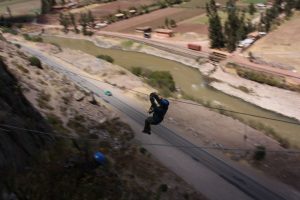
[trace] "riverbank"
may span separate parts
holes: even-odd
[[[228,147],[235,148],[247,148],[252,149],[259,145],[263,145],[269,150],[284,150],[277,141],[250,127],[245,125],[234,119],[212,111],[204,107],[178,103],[171,101],[172,105],[167,115],[164,123],[169,127],[175,128],[181,135],[198,146],[204,146],[220,148],[224,148]],[[56,57],[57,61],[73,69],[83,75],[87,75],[93,78],[100,79],[118,87],[123,91],[123,100],[127,99],[126,103],[133,105],[138,110],[145,112],[149,106],[148,97],[134,93],[130,89],[137,90],[146,93],[154,90],[145,86],[141,79],[134,76],[124,68],[103,61],[81,51],[62,48],[62,52],[56,47],[52,45],[39,43],[33,43],[22,40],[22,44],[29,45],[44,52],[47,56]],[[287,160],[283,158],[278,160],[278,154],[274,158],[272,153],[268,153],[265,161],[261,162],[264,165],[269,166],[269,162],[276,158],[276,163],[265,171],[272,175],[281,170],[285,177],[278,177],[285,182],[292,180],[294,176],[290,176],[290,172],[294,169],[292,164],[290,169],[284,171],[286,167],[282,168]],[[252,157],[252,153],[245,151],[234,151],[228,154],[232,159],[240,161],[245,166],[244,160],[248,160],[251,164]],[[83,70],[92,65],[96,68],[89,68],[96,71]],[[292,156],[288,158],[294,163],[296,162]],[[123,84],[128,82],[133,84]],[[104,71],[106,71],[106,76]]]
[[[205,78],[207,77],[215,72],[214,67],[208,63],[204,64],[197,68],[191,68],[177,62],[161,58],[159,55],[155,56],[135,51],[145,49],[150,50],[155,52],[155,48],[146,46],[141,44],[126,40],[99,37],[97,36],[88,39],[90,40],[94,40],[94,42],[85,40],[83,36],[79,36],[79,39],[74,40],[76,36],[71,34],[72,39],[67,39],[65,35],[61,37],[44,37],[45,41],[58,44],[63,48],[79,50],[95,56],[101,54],[111,55],[114,59],[116,64],[120,66],[124,69],[130,70],[132,66],[138,66],[147,69],[154,70],[163,70],[170,71],[176,83],[176,86],[187,95],[186,97],[194,99],[199,99],[205,105],[210,105],[214,107],[220,107],[246,113],[287,121],[292,120],[283,116],[260,108],[254,105],[240,100],[242,99],[230,96],[210,86],[212,84],[217,80],[214,78]],[[270,131],[272,135],[276,135],[276,139],[286,146],[296,147],[300,145],[300,140],[297,136],[300,131],[300,126],[293,125],[270,120],[264,120],[244,115],[237,116],[231,116],[231,117],[240,119],[254,127],[264,131],[268,136]],[[81,55],[75,58],[67,58],[68,61],[78,64],[78,59]],[[167,52],[163,55],[172,56],[174,60],[178,58],[175,56]],[[90,63],[89,68],[92,66],[98,66],[94,63]],[[93,44],[96,40],[99,44],[98,47]],[[102,45],[111,48],[101,48],[99,45]],[[201,76],[200,69],[206,77]],[[116,79],[125,80],[120,77],[116,77]],[[238,91],[242,93],[244,91]]]
[[[300,121],[300,94],[296,92],[292,92],[247,80],[225,72],[219,68],[215,67],[209,63],[205,62],[205,59],[199,61],[170,53],[159,49],[142,44],[122,39],[110,38],[99,36],[95,36],[87,40],[92,42],[97,46],[103,48],[113,48],[136,52],[144,53],[175,61],[199,70],[204,75],[215,79],[219,81],[211,81],[209,85],[218,90],[225,93],[239,98],[245,101],[265,109],[270,110],[288,117],[296,119]],[[237,89],[242,86],[248,88],[253,92],[246,93],[240,89]],[[68,36],[62,35],[57,36],[62,37],[69,38]],[[74,36],[73,39],[79,39]],[[87,39],[85,37],[80,38],[81,39]]]

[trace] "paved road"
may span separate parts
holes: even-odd
[[[156,48],[180,55],[190,58],[194,59],[201,58],[207,58],[209,57],[209,53],[204,52],[200,52],[192,50],[185,48],[180,47],[176,45],[173,45],[169,43],[163,43],[160,41],[156,41],[152,39],[147,39],[129,34],[120,33],[104,31],[98,31],[97,34],[100,35],[112,37],[116,37],[120,38],[129,39],[140,43],[144,43],[150,46],[156,47]]]
[[[153,39],[147,39],[130,34],[112,32],[104,31],[98,31],[97,34],[106,36],[115,37],[133,40],[137,42],[144,43],[151,46],[155,47],[159,49],[168,51],[172,53],[194,59],[201,58],[209,58],[209,53],[205,52],[199,52],[187,49],[188,48],[181,47],[177,45],[173,45],[169,43],[164,43],[161,41],[156,41]],[[235,55],[235,56],[229,58],[229,61],[232,61],[246,68],[249,68],[256,71],[261,71],[272,74],[285,77],[284,76],[295,79],[295,81],[300,83],[300,74],[287,70],[271,67],[265,65],[261,65],[253,63],[250,62],[243,57]],[[227,63],[228,60],[223,61]]]
[[[244,198],[240,196],[232,199],[238,199],[271,200],[299,200],[300,196],[299,193],[284,185],[284,190],[271,190],[267,186],[260,183],[254,177],[250,177],[247,175],[231,166],[221,159],[216,157],[203,149],[195,148],[179,148],[182,152],[191,157],[197,162],[202,165],[204,165],[220,177],[232,185],[236,187],[236,190],[239,190],[246,194]],[[23,50],[41,59],[43,63],[47,64],[57,71],[65,75],[72,80],[83,87],[86,88],[105,100],[111,105],[139,124],[143,126],[146,115],[140,112],[115,96],[108,97],[103,94],[103,90],[97,85],[87,78],[79,76],[69,71],[61,64],[57,62],[53,58],[45,56],[42,52],[23,46]],[[153,128],[153,132],[161,138],[162,138],[170,144],[181,146],[194,146],[194,145],[171,130],[164,126],[160,125]],[[225,198],[219,197],[219,199],[229,199]],[[188,165],[185,170],[188,170]],[[218,187],[213,189],[218,190]]]

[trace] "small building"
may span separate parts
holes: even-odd
[[[169,29],[157,29],[153,32],[155,32],[157,36],[168,37],[173,37],[174,35],[174,31]]]
[[[135,15],[137,11],[133,9],[131,10],[129,10],[129,12],[131,15]]]
[[[122,13],[119,13],[115,14],[115,18],[116,17],[119,19],[123,19],[125,15]]]
[[[262,8],[260,9],[266,8],[266,5],[262,3],[257,3],[256,6],[258,8]]]
[[[152,28],[150,26],[146,26],[144,27],[138,27],[134,30],[137,32],[144,33],[149,32],[147,33],[152,32]]]
[[[264,32],[259,32],[260,37],[262,37],[266,35],[268,33]]]
[[[99,22],[101,23],[96,23],[96,24],[95,28],[99,29],[100,28],[106,27],[108,24],[104,22]]]
[[[261,35],[260,34],[258,31],[254,31],[256,32],[252,32],[247,35],[247,38],[250,38],[255,40],[259,39]]]
[[[72,2],[65,4],[64,7],[67,8],[75,8],[79,5],[78,4],[77,2]]]
[[[250,46],[250,45],[254,43],[255,40],[251,38],[247,38],[247,39],[240,41],[239,45],[237,46],[241,48],[246,48]]]
[[[65,8],[65,7],[60,5],[59,5],[52,6],[52,9],[55,10],[61,10]]]

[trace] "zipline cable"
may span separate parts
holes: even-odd
[[[209,106],[204,106],[211,109],[217,110],[234,113],[237,114],[249,116],[257,118],[265,119],[275,121],[292,124],[300,126],[300,123],[296,122],[289,121],[277,119],[253,114],[236,111],[220,108]],[[91,77],[83,75],[67,70],[64,70],[71,74],[76,75],[80,77],[86,78],[100,82],[108,84],[114,87],[118,87],[116,85],[109,83],[106,81],[101,80]],[[196,103],[188,102],[180,100],[173,99],[169,99],[170,101],[177,102],[181,103],[186,104],[203,107],[203,105]],[[136,93],[138,93],[147,96],[149,96],[149,94],[148,94],[131,89],[125,89]]]
[[[132,143],[138,145],[152,146],[163,147],[183,148],[187,148],[208,149],[217,150],[232,151],[236,151],[240,152],[242,151],[247,152],[251,152],[256,151],[255,149],[251,149],[233,148],[224,147],[208,146],[200,146],[192,145],[194,146],[179,145],[165,144],[149,143],[135,142],[137,143]],[[52,137],[68,139],[80,139],[90,141],[99,141],[99,139],[86,138],[60,134],[56,132],[47,132],[30,129],[14,126],[6,124],[0,124],[0,130],[4,127],[6,132],[7,131],[11,131],[7,129],[9,128],[15,130],[27,131],[30,132],[42,135],[48,135]],[[265,150],[266,152],[273,153],[279,153],[296,154],[300,154],[300,151],[296,150],[285,150],[287,151],[281,150]]]

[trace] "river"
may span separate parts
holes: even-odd
[[[169,71],[172,75],[177,86],[187,94],[195,98],[202,99],[206,101],[217,102],[219,103],[228,109],[240,112],[249,113],[254,115],[258,115],[270,118],[274,118],[286,121],[297,122],[297,121],[273,112],[266,110],[254,105],[216,90],[206,85],[203,75],[196,69],[185,65],[178,62],[143,53],[129,51],[125,51],[118,49],[99,48],[91,41],[79,39],[73,39],[50,36],[44,36],[43,38],[45,42],[49,42],[58,44],[63,48],[67,48],[79,50],[95,56],[102,54],[111,56],[114,60],[114,63],[127,69],[129,69],[134,66],[138,66],[143,68],[150,69],[153,71],[160,70]],[[300,126],[276,121],[241,115],[241,117],[248,120],[251,119],[262,123],[274,129],[281,137],[286,139],[294,146],[300,147]]]

